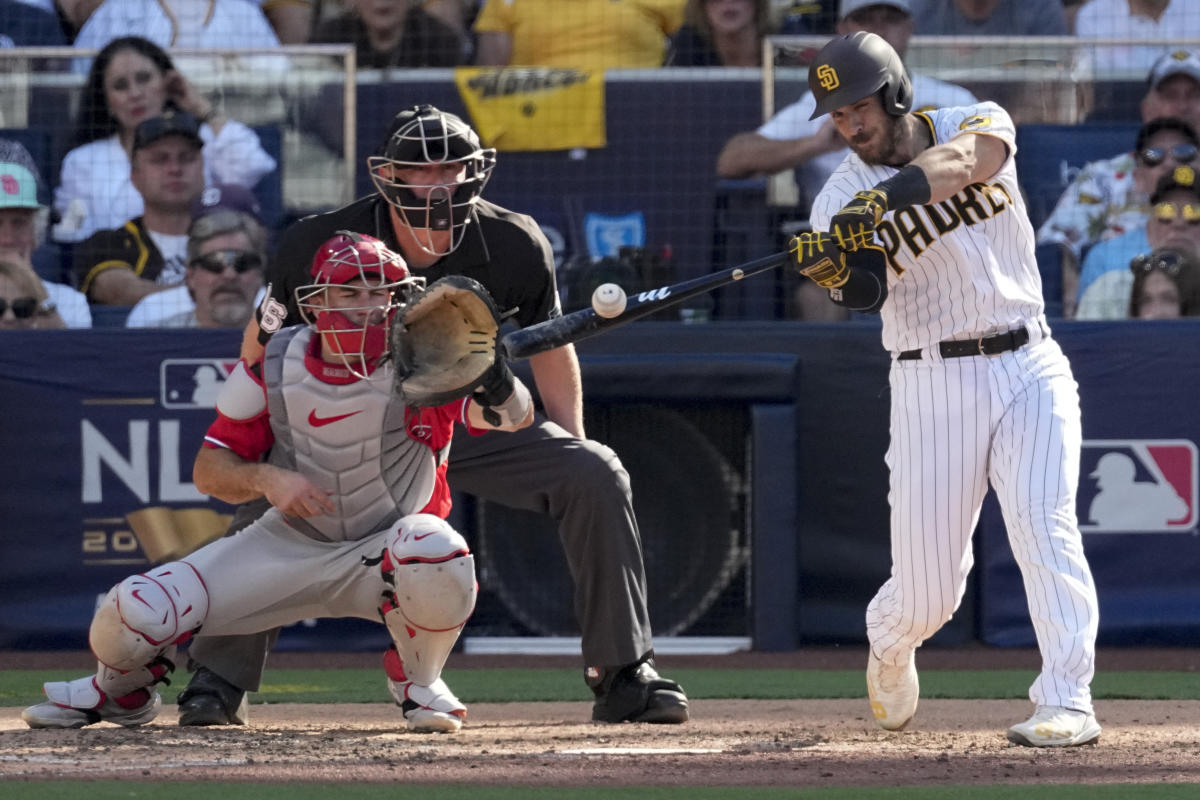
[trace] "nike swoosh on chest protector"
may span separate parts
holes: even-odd
[[[327,417],[319,417],[315,409],[310,412],[307,422],[314,427],[321,427],[355,415],[361,413],[361,409],[344,414]]]

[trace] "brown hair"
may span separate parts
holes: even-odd
[[[1200,267],[1195,260],[1172,249],[1160,248],[1148,254],[1139,255],[1131,261],[1130,268],[1133,273],[1133,281],[1130,291],[1128,314],[1129,318],[1137,318],[1140,312],[1139,299],[1146,279],[1152,272],[1163,272],[1176,286],[1180,300],[1180,316],[1200,316]]]
[[[705,6],[709,0],[687,0],[684,11],[684,23],[696,30],[705,41],[711,44],[713,35],[705,10]],[[753,0],[755,8],[754,16],[756,31],[760,37],[771,32],[771,21],[769,11],[769,0]]]

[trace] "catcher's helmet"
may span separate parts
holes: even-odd
[[[348,231],[339,231],[317,249],[310,271],[313,283],[295,289],[297,305],[306,323],[321,336],[329,347],[355,376],[365,377],[388,349],[390,323],[397,308],[424,285],[424,279],[412,276],[403,258],[374,237]],[[377,295],[364,295],[363,305],[330,307],[329,288],[352,283]]]
[[[852,104],[881,90],[884,109],[891,115],[902,116],[910,111],[913,100],[913,92],[911,80],[901,58],[886,40],[876,34],[862,31],[834,38],[822,48],[810,66],[808,76],[809,87],[816,101],[816,107],[810,119],[815,119],[841,106]]]
[[[496,161],[496,150],[483,148],[475,131],[456,115],[441,111],[430,105],[419,105],[399,112],[392,121],[385,139],[377,154],[367,160],[373,182],[383,197],[396,209],[404,223],[411,229],[428,231],[414,236],[421,248],[434,255],[445,255],[458,247],[470,221],[471,212],[489,178]],[[414,192],[415,184],[405,183],[397,177],[395,170],[447,163],[461,165],[465,175],[453,185],[420,186],[422,193]],[[448,248],[434,247],[429,231],[453,230]]]

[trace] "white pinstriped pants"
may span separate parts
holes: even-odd
[[[1042,659],[1042,670],[1029,690],[1032,702],[1089,711],[1099,611],[1094,584],[1083,550],[1075,512],[1082,433],[1077,388],[1067,360],[1055,341],[1047,338],[1002,355],[893,361],[891,369],[890,443],[886,458],[890,474],[892,574],[870,602],[866,615],[868,639],[878,658],[897,665],[949,620],[962,598],[973,561],[971,542],[989,480],[997,492],[1013,554],[1022,574],[1028,604]]]

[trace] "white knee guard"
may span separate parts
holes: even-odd
[[[426,514],[415,514],[401,518],[390,531],[382,567],[384,579],[394,588],[384,594],[381,613],[403,662],[404,669],[409,681],[428,687],[437,680],[463,626],[473,611],[478,588],[475,577],[474,561],[464,538],[439,517]]]
[[[91,649],[101,663],[119,673],[127,673],[144,668],[169,649],[187,640],[204,623],[209,607],[207,591],[200,577],[189,564],[174,561],[143,574],[129,577],[111,589],[104,599],[92,622],[89,635]],[[142,686],[154,682],[148,679]]]

